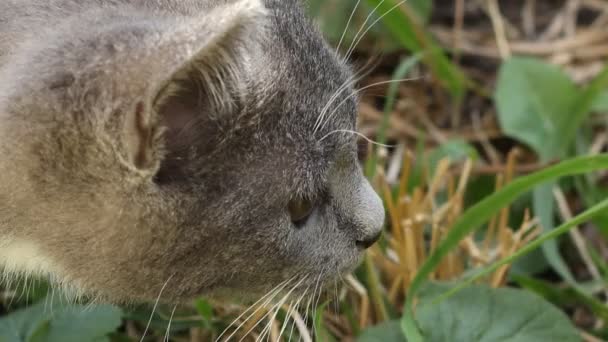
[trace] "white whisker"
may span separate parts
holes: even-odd
[[[316,286],[315,284],[315,289],[313,292],[312,315],[312,326],[313,336],[316,336],[316,328],[317,324],[316,319],[317,319],[316,315],[318,307],[318,305],[322,292],[322,287],[321,280],[324,274],[325,268],[324,267],[320,273],[317,279]],[[315,294],[316,291],[318,286],[318,294]]]
[[[404,82],[418,80],[422,77],[409,77],[411,78],[406,78],[377,82],[366,86],[357,90],[351,94],[338,104],[334,110],[330,113],[325,122],[320,125],[319,129],[323,129],[327,123],[335,113],[339,110],[341,106],[349,100],[366,90],[380,85],[395,83],[399,83]]]
[[[171,313],[171,315],[167,326],[165,335],[163,341],[165,342],[169,342],[171,325],[172,323],[177,306],[178,305],[175,305]]]
[[[299,317],[299,309],[301,302],[301,300],[305,298],[307,293],[311,286],[307,286],[301,298],[299,299],[294,311],[292,313],[292,323],[289,336],[288,341],[291,341],[291,337],[293,333],[295,325],[296,325],[296,321]]]
[[[355,43],[358,39],[361,33],[371,18],[376,12],[381,5],[386,1],[382,0],[368,15],[363,23],[357,32],[351,43],[351,44],[345,56],[345,60],[349,59],[352,52],[351,51],[356,47]]]
[[[287,312],[283,323],[279,333],[278,341],[276,342],[280,342],[281,337],[285,331],[287,327],[288,321],[289,323],[289,318],[293,316],[294,313],[297,309],[301,300],[303,299],[305,295],[308,290],[308,288],[307,288],[294,304],[293,301],[290,307],[290,308]],[[291,333],[289,338],[291,339]],[[293,330],[293,325],[292,327],[292,332]]]
[[[371,144],[387,148],[391,148],[395,146],[393,145],[389,145],[380,143],[372,140],[363,134],[359,132],[351,130],[343,129],[338,129],[340,130],[335,130],[331,132],[330,132],[320,139],[319,138],[319,142],[323,141],[323,140],[332,135],[338,133],[347,133],[356,135],[362,138]]]
[[[329,99],[326,104],[321,111],[315,122],[313,133],[313,136],[317,131],[332,103],[346,90],[351,87],[355,85],[361,80],[368,76],[376,68],[377,64],[373,64],[368,61],[362,68],[361,71],[354,74],[347,79],[332,95]],[[366,68],[370,68],[367,71]]]
[[[268,313],[264,314],[264,316],[260,318],[256,324],[247,331],[239,341],[240,342],[259,325],[262,320],[264,319],[275,310],[275,308],[282,306],[287,300],[289,296],[307,277],[305,275],[304,277],[294,285],[290,291],[288,291],[286,295],[276,304],[269,309]],[[270,318],[274,319],[276,313]],[[272,320],[269,322],[272,323]]]
[[[354,7],[346,24],[346,26],[342,34],[339,42],[337,46],[336,50],[339,50],[343,41],[345,37],[351,22],[361,1],[362,0],[358,0]]]
[[[321,111],[315,122],[313,133],[314,134],[316,133],[319,127],[323,121],[325,115],[331,105],[345,90],[359,81],[364,77],[363,75],[358,77],[353,75],[347,79],[337,90],[329,99],[326,104]]]
[[[272,299],[281,290],[297,277],[297,275],[280,283],[274,288],[270,290],[267,294],[263,296],[251,305],[232,322],[230,324],[218,337],[215,341],[220,341],[221,337],[237,322],[252,309],[262,302],[266,300],[267,298]],[[250,316],[246,318],[244,322],[251,318],[259,309],[259,308],[253,312]],[[243,325],[241,324],[235,331],[234,333],[229,336],[227,340],[233,336],[236,331]]]
[[[157,297],[150,316],[143,334],[139,342],[143,342],[144,339],[148,331],[155,312],[158,305],[163,292],[169,282],[173,276],[172,274],[165,282],[161,288]]]
[[[354,41],[346,55],[346,59],[349,59],[356,48],[360,42],[365,36],[377,23],[394,10],[409,0],[403,0],[398,3],[392,7],[386,12],[374,21],[363,33],[360,37],[357,35],[358,38],[355,38],[355,41]],[[379,3],[376,9],[385,1],[383,0],[383,1]]]

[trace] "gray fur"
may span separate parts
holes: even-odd
[[[351,72],[319,36],[296,0],[79,0],[4,0],[0,1],[0,229],[0,252],[13,241],[26,241],[36,246],[54,268],[39,271],[59,284],[111,301],[154,300],[164,284],[163,301],[184,301],[199,295],[255,297],[294,275],[308,275],[302,286],[320,279],[327,281],[355,267],[363,249],[355,242],[373,239],[383,226],[384,214],[381,203],[363,176],[357,161],[355,136],[339,133],[318,140],[333,130],[355,130],[356,98],[345,102],[319,131],[313,134],[317,118],[331,96],[351,77]],[[297,196],[315,199],[317,207],[304,227],[293,226],[286,205]],[[0,260],[8,272],[31,272],[11,265],[21,264],[15,260]],[[330,107],[330,112],[354,91],[349,87]]]

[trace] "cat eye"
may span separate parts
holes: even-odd
[[[288,206],[288,210],[291,217],[291,220],[294,225],[299,228],[304,225],[312,213],[314,209],[314,205],[312,201],[308,199],[302,198],[300,199],[295,199],[291,201]]]

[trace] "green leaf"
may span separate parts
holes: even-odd
[[[402,342],[406,341],[404,336],[400,328],[399,320],[391,320],[372,327],[367,329],[357,338],[357,342]]]
[[[565,288],[560,286],[556,286],[551,283],[521,275],[513,275],[512,277],[519,285],[544,297],[544,298],[561,307],[568,307],[579,306],[583,304],[588,308],[599,318],[603,320],[608,320],[608,307],[599,300],[594,297],[583,294],[578,289],[573,287]]]
[[[538,153],[542,162],[547,162],[553,159],[565,157],[580,127],[591,111],[594,104],[608,83],[608,65],[590,85],[583,90],[579,90],[571,79],[557,67],[533,58],[513,57],[501,66],[495,97],[501,127],[506,134],[527,144]],[[551,183],[540,187],[534,191],[533,202],[534,211],[545,231],[554,229],[554,205]],[[547,260],[560,276],[571,284],[576,285],[575,280],[561,256],[556,241],[548,241],[542,248]]]
[[[463,341],[472,342],[495,342],[580,341],[577,330],[562,312],[539,296],[527,291],[509,288],[493,289],[486,286],[472,286],[466,288],[435,306],[433,298],[449,289],[451,285],[434,283],[426,286],[420,291],[420,300],[416,314],[425,342]],[[389,321],[364,331],[356,342],[406,342],[398,321]]]
[[[441,284],[432,284],[422,291],[417,317],[426,342],[459,341],[484,342],[522,342],[555,341],[567,342],[572,341],[582,341],[577,331],[568,318],[562,312],[539,296],[527,291],[509,288],[494,289],[484,286],[474,286],[468,287],[437,305],[425,305],[435,294],[446,291],[449,285]]]
[[[107,341],[106,335],[117,330],[122,321],[122,311],[116,307],[105,305],[89,307],[82,305],[70,305],[62,304],[60,300],[47,299],[24,309],[12,313],[0,320],[0,341],[5,342],[70,342]]]
[[[404,310],[405,314],[402,320],[402,329],[411,342],[417,342],[423,340],[414,320],[413,313],[413,303],[422,285],[430,274],[450,251],[458,246],[459,242],[466,236],[478,228],[501,209],[520,195],[542,183],[566,176],[578,175],[608,168],[608,155],[599,155],[597,156],[575,158],[515,180],[500,190],[468,209],[449,230],[448,234],[420,268],[410,287]],[[546,234],[548,238],[552,238],[572,227],[566,224],[566,226]],[[592,213],[588,213],[587,218],[601,212],[597,207]],[[531,244],[523,249],[527,252],[533,247],[539,247],[535,244]]]
[[[115,307],[104,305],[88,309],[84,306],[73,306],[65,307],[50,318],[48,322],[49,326],[42,338],[35,341],[58,342],[73,342],[97,341],[108,340],[103,337],[114,331],[121,325],[121,311]]]
[[[522,57],[513,57],[501,66],[495,96],[500,124],[506,134],[527,144],[535,150],[544,161],[565,156],[566,150],[573,141],[576,133],[593,108],[596,106],[608,83],[608,66],[585,88],[581,91],[568,76],[558,68],[537,59]]]
[[[561,149],[563,136],[566,130],[571,127],[572,111],[580,93],[573,81],[558,68],[536,59],[520,57],[513,57],[501,66],[495,96],[500,124],[503,131],[510,136],[529,145],[542,156],[555,157]]]

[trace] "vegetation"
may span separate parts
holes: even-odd
[[[309,6],[327,36],[361,73],[360,132],[376,142],[370,144],[364,159],[365,171],[384,200],[387,210],[387,229],[381,241],[369,250],[361,267],[316,301],[253,308],[239,316],[247,308],[238,304],[218,303],[201,298],[188,307],[149,307],[127,308],[64,305],[40,282],[23,282],[4,288],[0,303],[0,341],[213,341],[220,336],[231,340],[376,341],[608,341],[608,63],[608,4],[598,0],[520,0],[516,1],[414,0],[309,0]]]

